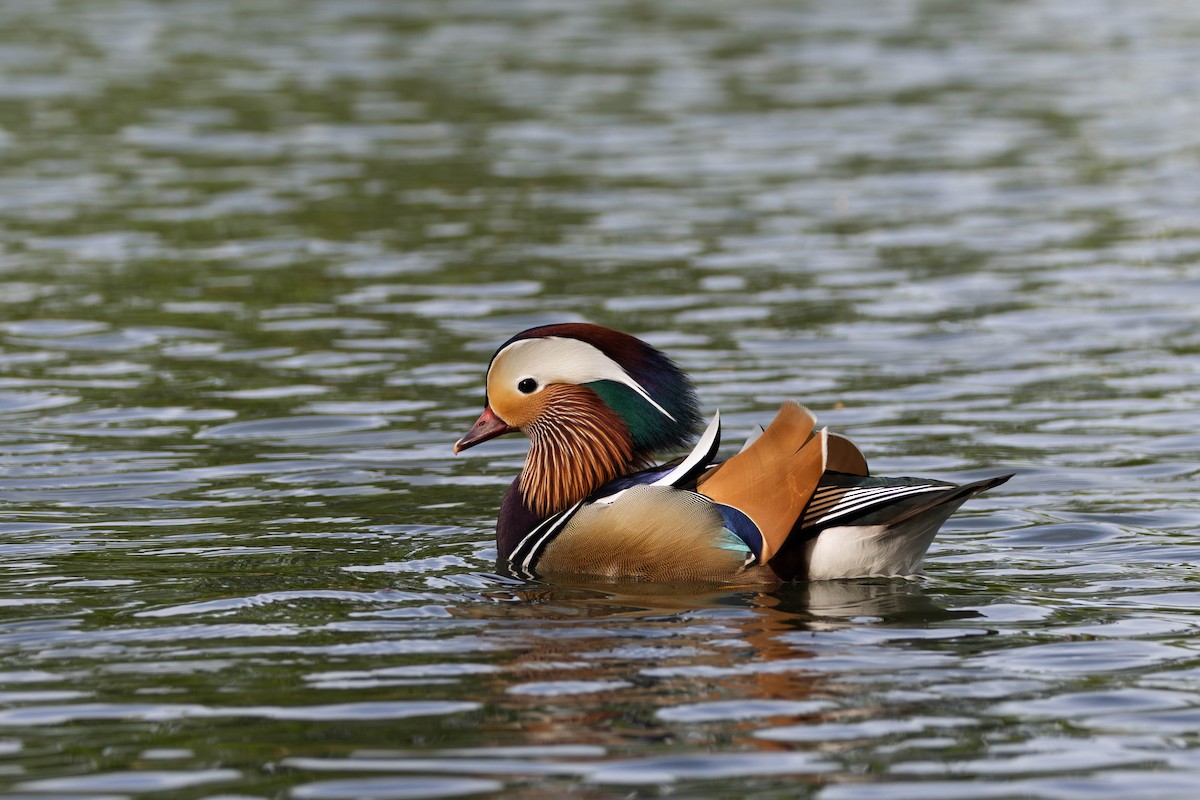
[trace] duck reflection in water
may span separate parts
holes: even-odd
[[[787,584],[767,593],[744,588],[719,590],[710,585],[670,586],[624,582],[576,582],[571,585],[520,586],[485,593],[504,606],[504,621],[497,620],[497,608],[464,607],[462,615],[478,614],[489,621],[486,637],[503,639],[505,650],[520,652],[488,679],[490,696],[502,695],[514,713],[512,734],[524,740],[551,744],[565,741],[613,746],[674,737],[676,716],[724,714],[722,729],[752,732],[770,724],[810,724],[835,718],[841,699],[862,691],[853,674],[829,670],[829,658],[862,653],[863,644],[872,644],[872,658],[883,658],[876,645],[892,631],[899,640],[936,622],[976,616],[975,612],[946,610],[933,601],[918,582],[895,579]],[[775,749],[778,743],[752,738],[755,748]],[[863,631],[870,631],[865,642],[856,641]]]

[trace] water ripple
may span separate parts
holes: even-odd
[[[272,706],[218,707],[191,705],[153,704],[108,704],[102,703],[25,707],[0,711],[0,725],[38,726],[43,725],[62,725],[83,720],[140,720],[160,722],[197,718],[256,718],[301,721],[363,721],[457,714],[478,709],[481,705],[470,702],[405,702],[397,701],[285,707]]]
[[[1,754],[18,793],[88,797],[142,794],[333,797],[674,792],[691,796],[1192,798],[1197,783],[1195,609],[1198,360],[1195,141],[1200,15],[1190,4],[1159,0],[1096,9],[1085,3],[955,4],[592,2],[400,4],[383,0],[298,4],[190,0],[172,13],[155,4],[99,0],[62,10],[41,3],[0,3],[0,501]],[[522,328],[566,321],[599,322],[643,335],[695,377],[704,411],[723,410],[729,450],[791,397],[861,445],[877,472],[966,480],[1013,470],[1014,481],[963,506],[935,541],[923,580],[840,582],[753,592],[732,588],[546,584],[496,576],[492,523],[527,446],[515,435],[453,457],[451,447],[482,407],[487,359]]]

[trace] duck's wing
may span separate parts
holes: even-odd
[[[923,478],[901,477],[862,477],[830,472],[821,481],[810,502],[796,522],[794,534],[805,538],[833,525],[899,523],[928,509],[956,501],[964,501],[971,496],[1006,482],[1012,474],[986,479],[963,485]]]
[[[762,434],[740,452],[699,479],[696,491],[722,505],[730,507],[747,516],[761,535],[760,559],[765,563],[782,547],[826,471],[829,445],[827,431],[814,433],[815,415],[797,403],[789,401],[783,405],[778,415]]]
[[[823,478],[785,544],[771,561],[770,567],[783,579],[803,578],[811,580],[853,578],[886,575],[910,575],[916,573],[928,547],[944,522],[970,497],[1007,481],[1010,474],[962,485],[917,478],[865,477],[829,472]]]

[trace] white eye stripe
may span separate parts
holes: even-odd
[[[617,363],[594,346],[580,340],[562,337],[542,337],[537,339],[524,339],[511,343],[496,354],[488,373],[489,386],[494,372],[499,379],[508,376],[520,376],[520,381],[530,377],[541,387],[550,383],[581,384],[604,380],[609,380],[627,386],[669,419],[675,422],[675,417],[651,397],[648,392]]]

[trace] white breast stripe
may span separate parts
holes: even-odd
[[[521,564],[522,569],[532,573],[535,564],[543,549],[550,539],[564,528],[567,523],[584,502],[580,501],[563,514],[561,518],[546,531],[533,545]]]
[[[551,517],[533,529],[524,537],[520,541],[509,555],[509,563],[515,567],[519,559],[523,558],[523,552],[532,546],[533,541],[542,534],[544,529],[553,525],[560,517]]]
[[[577,503],[574,507],[548,518],[530,531],[517,545],[509,556],[509,564],[516,566],[518,561],[530,562],[528,556],[539,551],[540,547],[547,536],[556,533],[569,519],[582,503]]]

